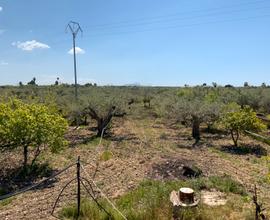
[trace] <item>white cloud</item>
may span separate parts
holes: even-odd
[[[0,60],[0,65],[8,65],[8,62],[2,60],[1,62]]]
[[[35,49],[49,49],[50,47],[49,45],[39,42],[35,40],[31,40],[33,41],[27,41],[23,42],[17,41],[18,42],[13,42],[12,45],[17,47],[17,48],[21,49],[25,51],[31,51]]]
[[[78,47],[75,47],[75,53],[78,54],[85,54],[85,51],[82,49]],[[69,54],[73,54],[73,48],[69,50],[68,53]]]
[[[3,9],[4,8],[0,6],[0,13]]]

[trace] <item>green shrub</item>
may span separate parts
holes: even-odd
[[[238,146],[238,142],[240,134],[245,132],[246,131],[260,131],[266,129],[266,126],[262,123],[260,119],[257,118],[256,113],[253,109],[248,106],[244,106],[243,108],[239,108],[241,107],[237,105],[229,105],[232,107],[231,110],[229,106],[229,108],[226,112],[222,118],[221,123],[230,133],[235,146]]]
[[[53,152],[60,150],[66,143],[64,136],[67,126],[67,122],[56,112],[54,108],[50,108],[42,104],[28,104],[16,99],[11,99],[9,102],[0,104],[0,145],[2,149],[11,150],[17,148],[22,148],[24,157],[24,164],[25,169],[28,164],[29,151],[30,149],[34,151],[34,157],[31,163],[31,167],[42,150],[47,147]]]

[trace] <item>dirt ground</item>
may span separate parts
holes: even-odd
[[[177,170],[185,165],[194,165],[201,170],[203,176],[220,175],[227,174],[244,185],[248,191],[252,192],[255,183],[258,187],[260,199],[264,202],[265,208],[270,209],[270,186],[265,180],[268,170],[267,162],[264,156],[267,146],[245,137],[242,142],[252,150],[237,151],[230,147],[232,143],[228,135],[203,133],[201,142],[197,146],[193,146],[194,142],[190,137],[191,130],[154,119],[143,119],[119,118],[114,121],[110,136],[101,141],[97,139],[90,139],[94,132],[83,128],[74,130],[74,128],[69,130],[68,139],[72,142],[70,147],[60,154],[52,154],[47,152],[41,156],[41,160],[48,161],[53,168],[59,170],[76,161],[77,156],[80,156],[87,174],[82,172],[83,176],[89,180],[89,176],[94,179],[100,189],[111,198],[115,198],[136,187],[144,178],[169,179],[182,178]],[[65,186],[68,181],[76,177],[76,169],[72,167],[54,180],[49,186],[30,191],[14,197],[8,204],[0,206],[0,219],[12,220],[29,219],[56,219],[51,214],[52,208],[61,188]],[[56,207],[56,213],[62,206],[75,201],[75,182],[65,191]],[[10,157],[6,159],[5,153],[1,158],[2,171],[7,167],[19,164],[18,157]],[[105,149],[113,154],[108,161],[100,161],[100,155]],[[98,168],[95,177],[93,178],[98,163]]]

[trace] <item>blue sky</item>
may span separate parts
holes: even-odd
[[[222,85],[227,84],[242,85],[246,81],[254,85],[260,85],[263,81],[270,85],[270,31],[269,27],[270,17],[270,0],[141,0],[44,0],[0,0],[0,84],[17,84],[21,80],[24,84],[36,76],[38,84],[52,84],[59,76],[61,82],[73,83],[73,57],[68,52],[72,46],[71,33],[65,33],[65,28],[70,19],[79,22],[83,30],[83,36],[77,35],[77,45],[81,50],[77,56],[78,62],[78,77],[80,83],[94,82],[104,85],[121,85],[138,83],[145,85],[180,86],[186,84],[192,85],[215,82]]]

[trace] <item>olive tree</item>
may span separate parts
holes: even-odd
[[[259,104],[260,110],[259,108],[260,112],[262,112],[268,114],[270,113],[270,89],[268,88],[263,88],[261,93],[260,95]]]
[[[0,103],[0,147],[4,150],[11,150],[19,148],[22,148],[24,157],[23,162],[23,167],[26,168],[28,164],[30,150],[32,150],[34,154],[31,164],[31,168],[43,149],[49,148],[54,152],[60,149],[64,146],[66,142],[64,136],[67,126],[66,120],[61,117],[54,108],[48,107],[42,104],[28,104],[16,99],[13,99],[5,103]]]
[[[176,103],[174,105],[174,112],[178,119],[179,120],[183,122],[192,127],[192,136],[196,141],[197,143],[200,139],[200,125],[205,122],[209,126],[215,121],[218,119],[220,111],[221,105],[220,103],[210,103],[206,101],[197,99],[191,100],[181,99]]]
[[[170,109],[168,112],[168,116],[172,118],[176,118],[178,122],[180,122],[188,126],[192,126],[192,137],[196,140],[196,144],[200,139],[200,127],[202,123],[206,123],[209,129],[213,123],[217,120],[219,116],[222,103],[220,103],[219,98],[217,91],[217,88],[199,87],[195,87],[193,88],[183,88],[177,91],[177,93],[174,99],[171,99]]]
[[[122,117],[126,114],[125,110],[128,104],[128,102],[127,97],[120,93],[122,92],[116,88],[112,88],[105,90],[101,88],[97,89],[99,90],[93,90],[94,94],[90,96],[85,98],[84,103],[84,107],[82,111],[82,115],[89,115],[92,119],[96,121],[97,127],[97,136],[99,137],[108,130],[113,117]]]
[[[238,142],[240,135],[245,133],[245,131],[260,131],[264,129],[266,129],[266,127],[262,122],[256,115],[256,113],[252,108],[248,106],[244,106],[243,108],[236,104],[230,104],[230,105],[226,107],[226,110],[222,117],[221,121],[221,125],[223,126],[229,131],[235,146],[238,146]]]

